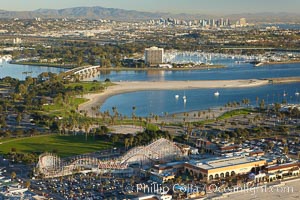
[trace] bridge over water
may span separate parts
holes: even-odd
[[[71,78],[77,77],[82,80],[83,79],[91,77],[99,74],[100,72],[100,66],[82,66],[80,67],[74,68],[69,70],[65,72],[64,73],[65,77],[69,78],[67,79],[73,79]]]

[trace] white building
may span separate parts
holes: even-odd
[[[21,44],[22,43],[22,39],[20,38],[16,38],[14,39],[13,40],[13,44]]]
[[[150,48],[146,48],[145,51],[145,63],[151,66],[152,66],[156,65],[164,63],[163,62],[164,54],[164,50],[165,49],[156,47],[152,47]]]

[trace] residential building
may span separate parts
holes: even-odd
[[[158,64],[162,64],[163,62],[164,53],[164,49],[162,48],[154,47],[150,47],[152,48],[146,48],[145,51],[145,63],[150,66],[157,66]]]

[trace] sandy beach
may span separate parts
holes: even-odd
[[[84,95],[83,97],[89,100],[79,106],[79,110],[86,110],[88,115],[92,117],[93,113],[91,107],[98,105],[100,105],[104,103],[106,99],[117,94],[132,92],[136,91],[157,90],[187,90],[191,89],[212,88],[233,88],[252,87],[256,87],[268,84],[269,80],[248,79],[246,80],[224,80],[202,81],[152,81],[154,82],[146,81],[122,82],[118,82],[113,86],[110,87],[101,93],[89,94]]]

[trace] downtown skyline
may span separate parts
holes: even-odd
[[[297,13],[300,6],[300,1],[296,0],[288,0],[284,1],[274,0],[267,0],[263,1],[257,0],[248,1],[242,0],[228,0],[224,1],[216,0],[171,0],[129,0],[67,0],[63,1],[55,0],[46,0],[42,1],[32,0],[11,0],[8,2],[4,0],[0,0],[2,10],[17,11],[30,11],[38,9],[59,9],[75,7],[87,7],[98,6],[110,8],[116,8],[128,10],[134,10],[152,12],[186,13],[197,14],[195,13],[212,14],[224,14],[247,13],[270,12],[282,12]]]

